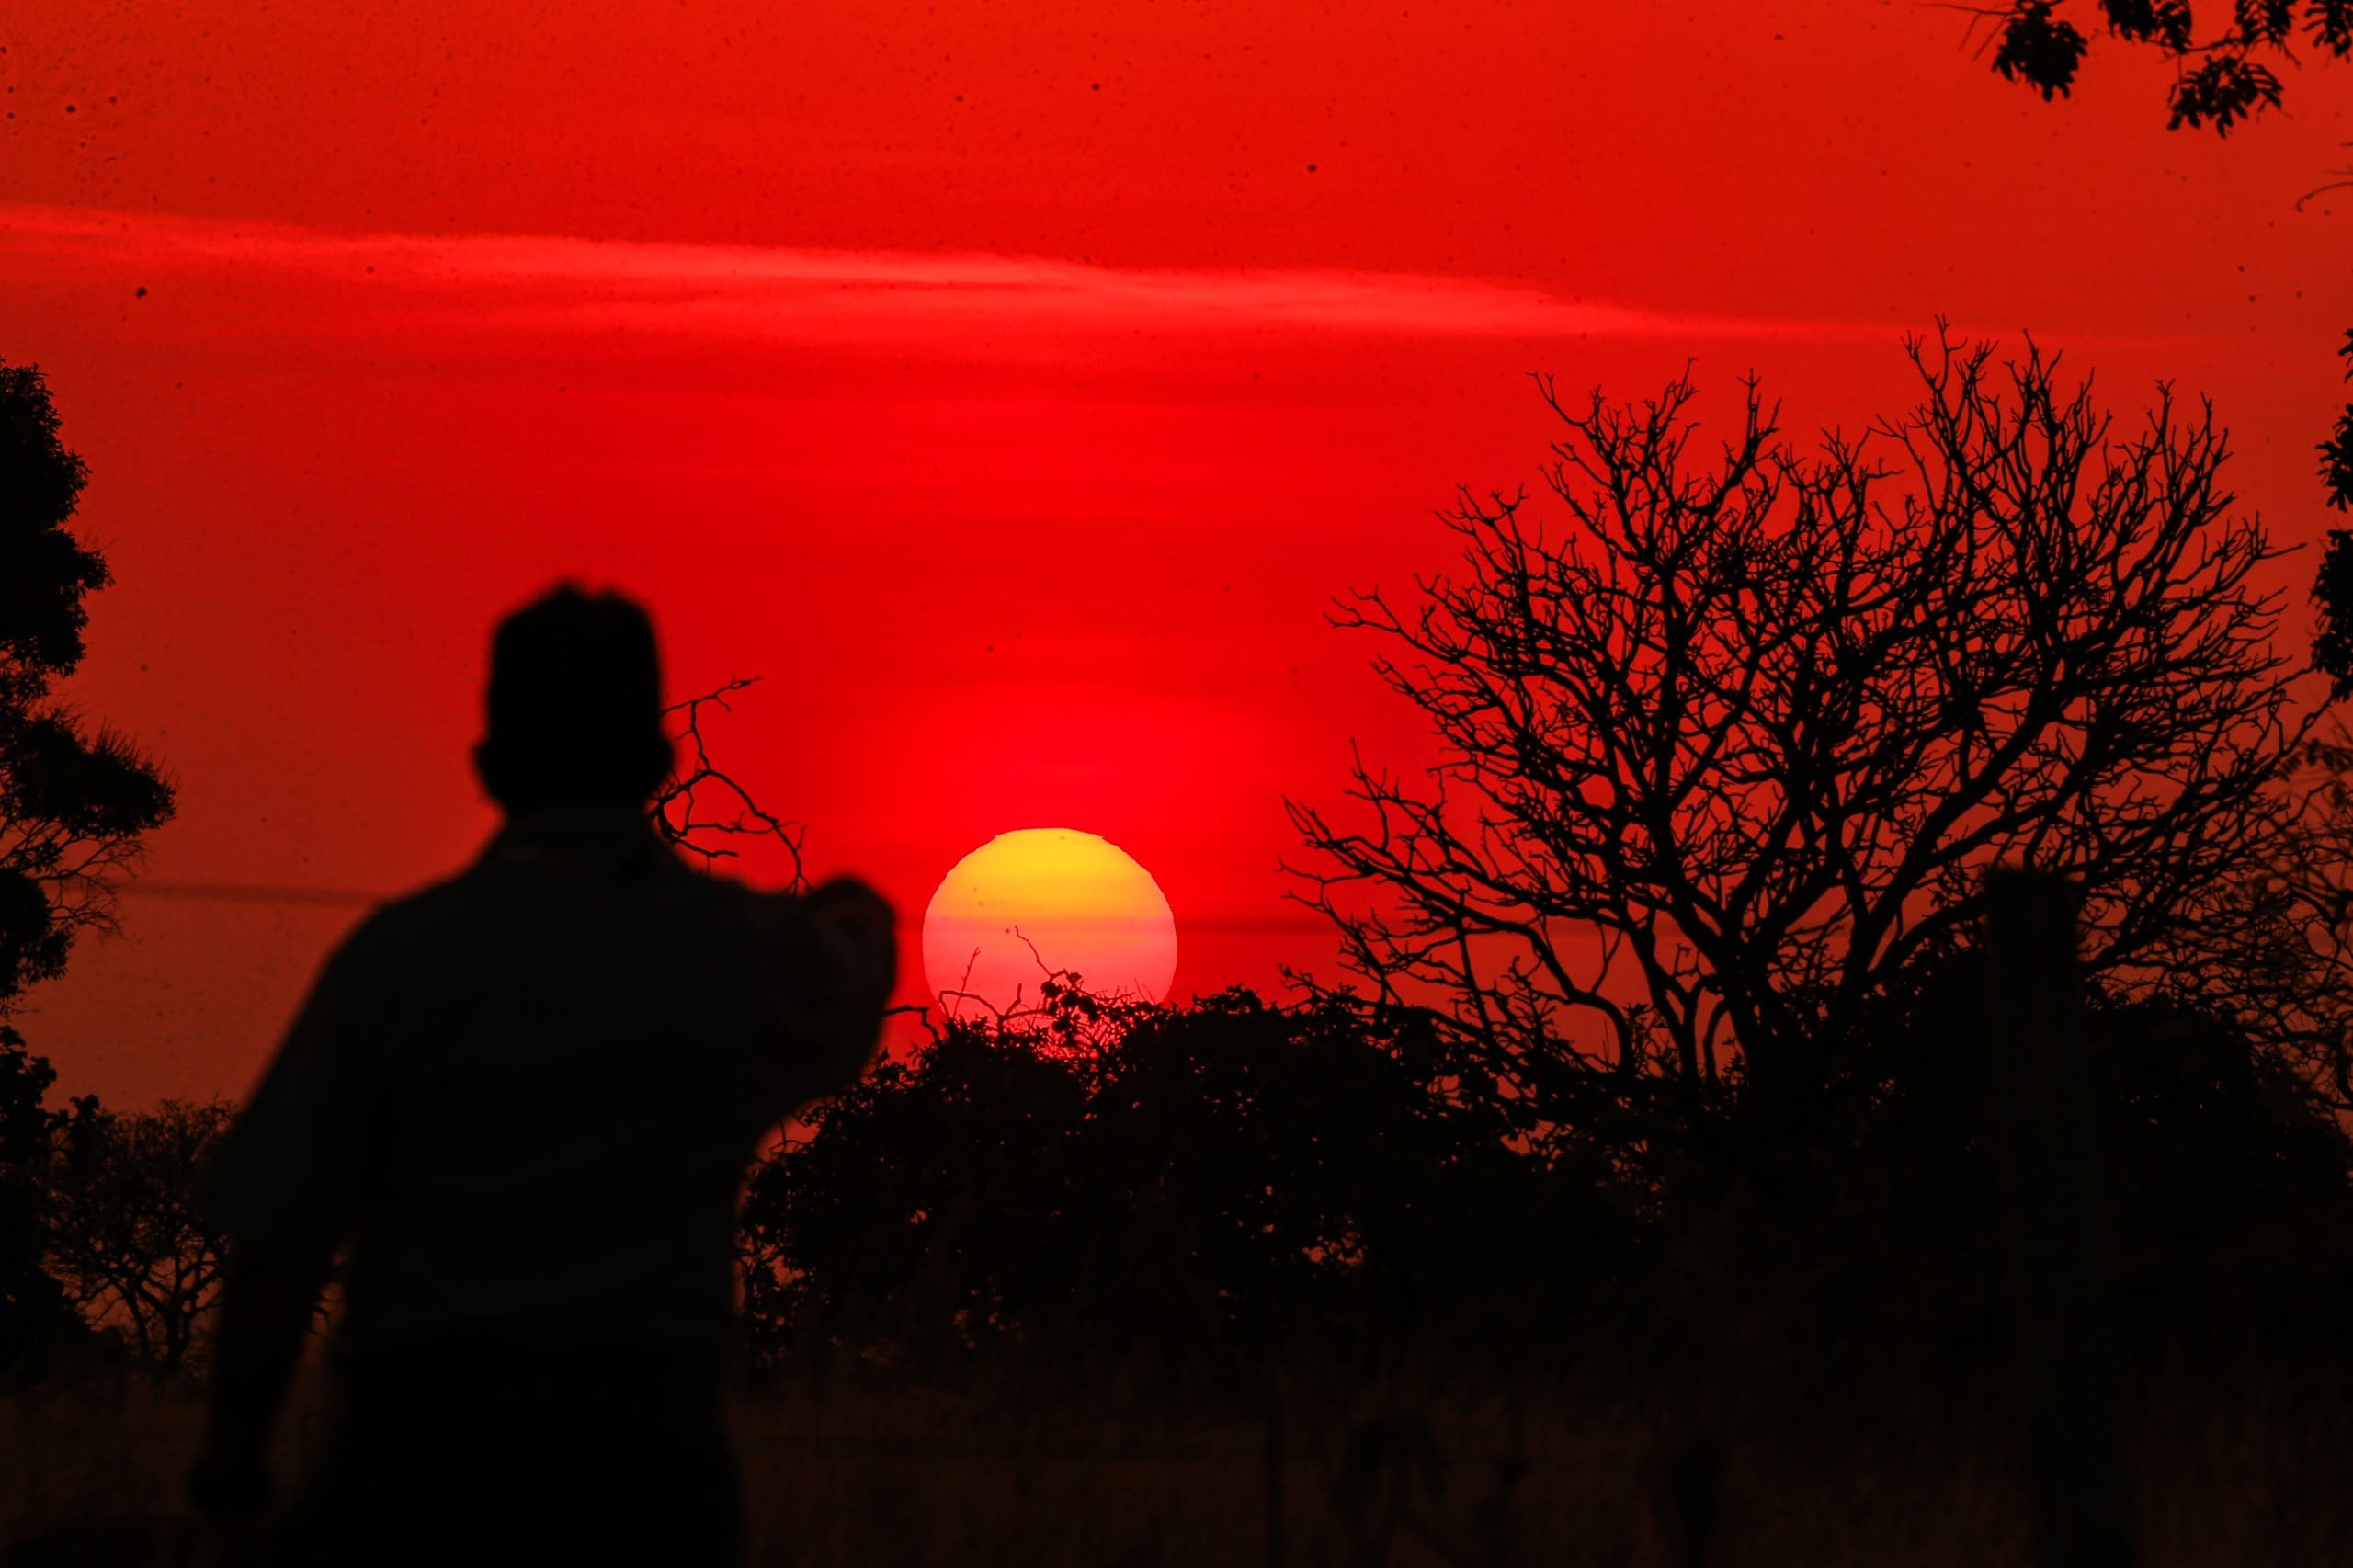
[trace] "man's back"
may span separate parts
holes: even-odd
[[[518,818],[465,873],[380,910],[333,959],[215,1174],[210,1197],[235,1230],[350,1235],[353,1265],[342,1347],[350,1355],[444,1338],[547,1346],[653,1343],[717,1353],[724,1344],[732,1293],[728,1270],[736,1193],[758,1137],[799,1104],[840,1085],[871,1049],[877,998],[849,996],[804,903],[687,869],[632,812],[585,812]]]

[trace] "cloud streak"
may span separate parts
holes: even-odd
[[[1252,333],[1465,339],[1552,339],[1590,337],[1885,339],[1885,325],[1655,312],[1580,300],[1511,282],[1420,274],[1347,270],[1126,268],[1025,256],[809,249],[606,240],[549,235],[347,233],[311,228],[46,208],[0,207],[0,276],[63,279],[95,276],[224,279],[273,289],[300,283],[348,294],[352,307],[415,316],[420,308],[449,324],[551,331],[637,329],[824,344],[922,338],[945,327],[1067,337]]]

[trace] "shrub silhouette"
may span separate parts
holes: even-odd
[[[1284,1009],[1238,989],[1181,1007],[1130,1009],[1116,1034],[1084,1054],[1057,1046],[1051,1029],[953,1019],[905,1061],[888,1063],[816,1114],[813,1133],[763,1164],[751,1180],[745,1214],[752,1327],[764,1352],[813,1339],[886,1350],[902,1344],[1048,1335],[1066,1344],[1252,1348],[1305,1323],[1392,1333],[1427,1320],[1462,1323],[1507,1285],[1516,1314],[1538,1314],[1595,1286],[1633,1232],[1627,1203],[1600,1165],[1514,1143],[1510,1119],[1489,1101],[1450,1097],[1388,1020],[1327,1002]]]

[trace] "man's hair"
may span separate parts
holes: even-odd
[[[475,752],[478,771],[492,796],[509,812],[563,806],[643,802],[672,767],[672,745],[662,729],[659,663],[652,623],[641,607],[616,593],[589,594],[566,582],[504,619],[495,631],[487,694],[487,733]]]

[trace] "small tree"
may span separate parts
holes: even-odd
[[[167,1101],[153,1112],[116,1114],[84,1097],[57,1132],[57,1150],[49,1164],[48,1262],[73,1302],[95,1326],[118,1333],[140,1360],[162,1377],[175,1372],[187,1361],[219,1290],[228,1238],[199,1214],[191,1197],[195,1179],[233,1119],[233,1106]]]
[[[2012,858],[2075,875],[2086,891],[2086,965],[2111,985],[2188,983],[2236,941],[2271,937],[2277,910],[2245,890],[2290,828],[2275,790],[2309,723],[2291,710],[2290,672],[2270,646],[2279,601],[2254,579],[2277,553],[2221,484],[2226,441],[2205,406],[2185,412],[2167,390],[2141,426],[2121,430],[2040,350],[1997,364],[1990,346],[1909,345],[1924,401],[1856,441],[1831,433],[1805,450],[1781,438],[1753,382],[1732,439],[1712,460],[1696,448],[1688,378],[1641,405],[1551,403],[1567,428],[1547,476],[1563,517],[1540,523],[1524,496],[1463,497],[1450,517],[1467,567],[1403,606],[1374,591],[1344,605],[1340,623],[1376,631],[1392,649],[1375,666],[1436,730],[1442,760],[1421,780],[1358,763],[1352,789],[1368,819],[1347,824],[1294,801],[1291,817],[1313,852],[1304,898],[1336,920],[1347,963],[1386,998],[1435,1004],[1461,1061],[1555,1105],[1594,1073],[1715,1079],[1735,1044],[1749,1089],[1808,1093],[1851,1069],[1866,1006],[1913,968],[1971,940],[1984,868]]]

